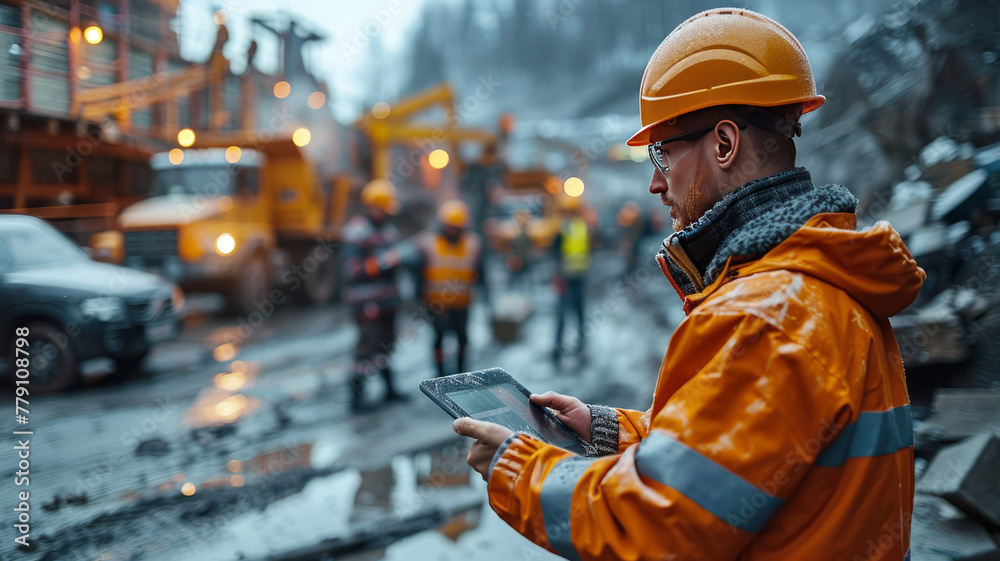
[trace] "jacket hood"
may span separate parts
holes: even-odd
[[[820,279],[847,292],[874,315],[881,318],[891,317],[913,302],[925,277],[896,232],[888,223],[882,222],[865,231],[857,231],[856,200],[849,190],[839,185],[814,186],[807,169],[793,168],[749,183],[730,193],[694,223],[667,238],[657,255],[660,268],[684,301],[687,314],[727,280],[727,272],[736,267],[740,268],[739,276],[771,270],[795,271]]]
[[[879,222],[867,230],[856,231],[856,216],[852,213],[817,214],[761,258],[740,270],[747,274],[772,270],[786,270],[795,271],[823,280],[845,291],[878,318],[887,318],[897,314],[913,302],[926,276],[906,248],[899,234],[886,221]]]

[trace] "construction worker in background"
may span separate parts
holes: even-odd
[[[640,206],[634,201],[628,201],[620,209],[617,216],[617,223],[623,229],[619,247],[619,253],[624,259],[626,273],[639,266],[642,257],[640,252],[641,246],[641,238],[648,231],[647,222],[643,219]]]
[[[396,244],[401,240],[398,231],[388,220],[388,216],[398,214],[399,206],[393,187],[385,180],[375,179],[365,185],[360,194],[364,213],[349,220],[344,229],[343,272],[345,282],[344,299],[351,308],[361,334],[354,352],[354,362],[351,375],[352,407],[358,411],[366,408],[363,398],[365,379],[376,372],[380,373],[386,382],[386,401],[405,399],[394,387],[390,360],[395,339],[395,317],[401,302],[395,276],[402,257]]]
[[[468,230],[471,218],[468,206],[460,200],[449,200],[441,205],[437,214],[442,228],[421,245],[423,257],[423,280],[421,290],[434,330],[433,352],[438,376],[445,376],[443,340],[446,333],[450,331],[454,333],[458,343],[455,372],[464,372],[467,341],[467,327],[473,287],[477,279],[483,279],[481,241],[477,234]]]
[[[511,242],[511,253],[506,259],[506,266],[510,274],[508,284],[510,288],[517,287],[526,291],[530,290],[532,284],[531,275],[531,255],[533,244],[529,231],[531,220],[530,212],[526,209],[520,209],[514,213],[514,223],[516,227],[516,233]]]
[[[675,228],[656,256],[661,269],[682,300],[686,317],[673,334],[646,412],[584,405],[577,398],[551,393],[531,397],[534,403],[551,408],[599,451],[595,457],[582,457],[492,423],[463,418],[453,423],[456,432],[474,438],[468,462],[488,480],[489,503],[502,519],[535,543],[573,559],[789,560],[816,559],[902,561],[908,557],[915,476],[911,417],[901,357],[888,318],[912,303],[925,277],[893,228],[884,222],[858,232],[855,199],[844,186],[815,186],[807,170],[796,166],[794,137],[800,135],[799,116],[822,105],[804,49],[791,33],[773,20],[746,9],[726,8],[702,12],[679,25],[655,51],[645,71],[640,91],[641,128],[627,144],[647,147],[655,168],[648,191],[670,207]]]
[[[586,278],[591,262],[591,234],[589,225],[582,215],[582,202],[580,197],[566,196],[559,201],[563,215],[562,228],[553,241],[553,246],[558,253],[559,270],[554,279],[554,284],[558,297],[555,342],[552,355],[553,362],[558,363],[563,353],[563,334],[565,329],[566,317],[571,311],[576,315],[578,322],[578,339],[576,349],[583,351],[586,342],[584,316],[586,289]]]
[[[469,203],[470,209],[470,229],[479,233],[483,233],[483,222],[487,216],[493,196],[502,186],[504,174],[504,165],[498,154],[496,144],[487,144],[483,149],[482,153],[476,161],[468,163],[460,182],[461,198]]]

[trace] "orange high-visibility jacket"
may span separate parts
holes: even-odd
[[[431,238],[424,251],[426,261],[424,270],[425,280],[424,296],[425,302],[432,310],[461,309],[470,307],[472,287],[477,277],[480,257],[480,242],[476,233],[465,231],[455,243],[450,242],[442,233]]]
[[[914,481],[911,419],[901,359],[888,319],[912,302],[924,277],[898,235],[886,222],[858,233],[854,213],[817,214],[762,258],[733,266],[733,259],[707,288],[686,298],[687,316],[673,335],[661,367],[651,408],[645,412],[616,409],[619,426],[619,453],[595,458],[581,457],[520,434],[498,458],[488,483],[490,504],[502,519],[535,543],[570,559],[757,560],[901,560],[908,557]]]

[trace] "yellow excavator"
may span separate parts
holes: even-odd
[[[466,142],[481,144],[485,153],[496,153],[503,138],[513,125],[513,117],[508,114],[502,116],[499,123],[500,135],[483,129],[463,128],[458,123],[454,92],[449,84],[443,83],[403,99],[392,105],[381,103],[375,104],[370,112],[356,122],[354,126],[366,134],[371,145],[373,178],[392,178],[390,156],[393,145],[423,143],[449,145],[451,153],[456,153],[458,144]],[[514,170],[506,169],[500,178],[502,187],[493,194],[494,217],[486,219],[482,226],[487,239],[494,249],[503,253],[510,251],[512,241],[524,227],[535,248],[547,248],[558,231],[561,221],[557,205],[548,204],[558,197],[563,197],[561,180],[543,169]],[[416,117],[435,107],[444,109],[444,123],[415,122]],[[519,226],[514,215],[521,206],[530,211],[527,223]],[[458,174],[463,173],[462,162],[458,161]]]
[[[458,121],[454,93],[449,83],[443,83],[403,99],[392,105],[384,102],[376,103],[370,113],[366,114],[355,123],[355,127],[364,132],[371,144],[373,178],[384,179],[391,176],[390,154],[392,146],[422,142],[448,145],[453,155],[459,143],[471,142],[495,149],[499,139],[497,135],[487,130],[461,127]],[[435,107],[441,108],[444,113],[444,124],[415,121],[415,117]]]

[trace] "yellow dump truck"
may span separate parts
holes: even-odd
[[[190,292],[213,291],[224,295],[230,310],[238,314],[265,313],[288,299],[312,303],[325,303],[335,294],[337,278],[337,248],[351,184],[347,176],[322,177],[291,139],[266,142],[252,149],[236,145],[179,149],[152,155],[151,163],[154,175],[153,196],[124,209],[118,217],[119,230],[96,235],[91,244],[96,253],[128,266],[160,273]]]

